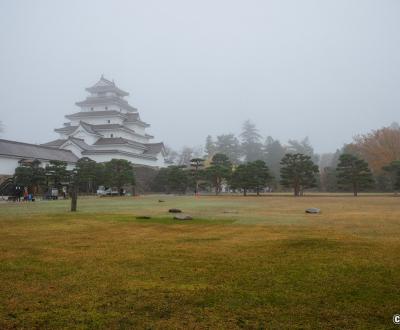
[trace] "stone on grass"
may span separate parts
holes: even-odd
[[[151,217],[149,216],[136,216],[136,219],[151,219]]]
[[[318,208],[309,208],[304,212],[311,214],[318,214],[322,211]]]
[[[190,215],[180,214],[176,214],[178,215],[174,215],[173,219],[176,220],[191,220],[193,219]]]
[[[171,208],[170,210],[169,208],[169,213],[180,213],[183,212],[179,209],[175,208]]]
[[[226,210],[224,211],[223,212],[223,213],[228,214],[236,214],[240,213],[236,210]]]
[[[164,202],[166,201],[159,199],[161,200],[158,200],[159,203]]]

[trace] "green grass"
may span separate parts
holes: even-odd
[[[366,195],[355,198],[345,195],[328,196],[323,194],[298,198],[283,196],[248,197],[230,196],[213,197],[145,196],[130,198],[79,198],[77,214],[68,212],[68,201],[0,204],[0,328],[24,328],[53,329],[57,328],[218,329],[396,329],[392,322],[392,315],[400,312],[400,199],[389,195]],[[166,210],[175,206],[194,217],[194,221],[176,221]],[[319,207],[323,212],[318,215],[308,215],[303,212],[308,207]],[[137,216],[151,216],[151,219],[136,219]]]

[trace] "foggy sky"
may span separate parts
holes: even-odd
[[[114,79],[119,87],[131,93],[127,101],[137,108],[143,120],[151,124],[149,131],[156,139],[178,149],[184,145],[202,145],[207,134],[239,133],[244,120],[249,119],[256,123],[263,136],[270,135],[284,142],[290,138],[301,139],[308,135],[317,152],[333,151],[358,133],[364,133],[400,120],[400,0],[313,0],[235,1],[231,0],[107,1],[34,1],[0,0],[0,119],[5,129],[0,137],[32,143],[43,143],[58,137],[53,128],[62,126],[64,115],[79,111],[74,103],[87,97],[84,88],[93,85],[103,73],[107,79]]]

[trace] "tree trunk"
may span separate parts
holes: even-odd
[[[358,194],[357,184],[355,183],[353,183],[353,194],[356,198]]]
[[[243,195],[246,196],[247,196],[247,190],[245,187],[243,190]]]
[[[260,189],[258,188],[256,189],[257,195],[258,196],[260,196]]]
[[[71,194],[71,212],[76,212],[77,208],[77,188],[75,187],[73,187]]]

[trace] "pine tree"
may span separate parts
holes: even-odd
[[[302,154],[286,154],[281,161],[281,183],[283,186],[293,188],[294,196],[298,196],[302,194],[305,189],[315,187],[317,184],[316,176],[319,171],[318,166],[313,163],[310,156]]]
[[[243,189],[244,196],[246,196],[249,189],[252,189],[256,191],[257,195],[259,195],[261,190],[266,186],[268,182],[271,178],[269,172],[269,170],[264,161],[260,160],[255,161],[244,164],[239,165],[233,172],[231,177],[229,181],[231,188],[235,189],[239,188]]]
[[[222,189],[222,184],[224,180],[228,180],[230,177],[232,168],[232,164],[228,157],[224,154],[218,153],[213,156],[210,166],[206,168],[205,173],[206,177],[210,180],[215,189],[216,194],[220,193]]]
[[[235,136],[234,134],[224,134],[218,136],[215,145],[214,155],[218,153],[226,155],[232,163],[237,164],[239,163],[239,160],[241,156],[240,149],[240,145],[239,141]]]
[[[390,174],[391,176],[392,185],[395,190],[400,190],[400,162],[399,160],[391,162],[389,165],[383,167],[384,171]]]
[[[280,175],[280,163],[282,159],[286,153],[285,149],[278,140],[274,140],[273,138],[269,136],[266,140],[264,146],[265,161],[275,179],[275,180],[279,181]]]
[[[265,162],[261,160],[256,160],[256,161],[249,163],[248,166],[250,167],[250,171],[252,176],[252,188],[256,190],[257,195],[259,195],[261,189],[265,188],[266,187],[268,182],[272,178],[270,174],[269,169]]]
[[[245,158],[245,161],[249,162],[257,160],[261,160],[263,157],[263,153],[261,140],[261,136],[258,132],[258,130],[254,124],[248,120],[243,123],[242,132],[240,135],[242,142],[241,146],[242,152]]]
[[[243,190],[243,195],[246,196],[247,194],[247,190],[252,188],[252,181],[251,170],[248,164],[242,164],[238,166],[237,166],[233,172],[229,182],[230,187],[234,189],[239,189],[239,188]]]
[[[357,196],[360,189],[362,189],[371,186],[373,182],[373,178],[367,162],[361,159],[354,155],[350,154],[342,154],[339,159],[339,162],[336,171],[337,171],[338,183],[342,188],[351,188],[353,192],[354,196]]]
[[[116,187],[121,195],[122,193],[122,187],[125,185],[135,185],[135,178],[132,164],[129,161],[121,159],[113,159],[105,163],[106,181],[110,187]]]

